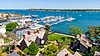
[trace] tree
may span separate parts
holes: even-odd
[[[22,52],[20,51],[16,52],[20,55],[22,55]]]
[[[100,36],[100,26],[89,26],[88,29],[89,36],[92,37]]]
[[[29,52],[28,48],[26,48],[22,51],[27,55]]]
[[[71,26],[70,29],[70,33],[74,35],[75,36],[76,36],[81,33],[83,33],[83,32],[80,28],[75,26]]]
[[[32,42],[29,47],[28,50],[29,50],[29,54],[34,55],[36,55],[38,53],[39,49],[35,42]]]
[[[58,46],[55,44],[53,44],[49,46],[42,51],[42,54],[45,56],[55,56],[55,53],[58,52]]]
[[[100,47],[98,46],[93,46],[89,54],[87,55],[89,56],[93,56],[95,52],[96,51],[100,52]]]
[[[9,32],[8,31],[5,33],[7,38],[11,38],[13,40],[19,40],[18,34],[17,36],[15,33]]]
[[[17,22],[13,22],[6,25],[6,31],[9,31],[10,32],[18,26],[19,26]]]
[[[49,34],[50,28],[50,27],[47,23],[45,26],[45,30],[47,34]]]
[[[2,50],[0,46],[0,56],[2,56]]]
[[[94,42],[98,44],[100,44],[100,39],[96,39]]]

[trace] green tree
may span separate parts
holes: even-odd
[[[29,54],[36,55],[38,53],[39,49],[35,42],[32,42],[29,47],[28,50],[29,50]]]
[[[83,31],[78,27],[74,26],[70,26],[70,33],[74,35],[75,36],[76,36],[81,33],[83,33]]]
[[[20,51],[16,52],[20,55],[22,55],[22,52]]]
[[[27,55],[29,52],[28,48],[26,48],[22,51]]]
[[[12,32],[11,31],[16,28],[17,25],[18,27],[18,23],[17,22],[13,22],[6,25],[6,31]]]
[[[45,30],[47,34],[49,34],[50,28],[50,27],[47,23],[45,26]]]
[[[88,29],[89,36],[92,37],[100,36],[100,26],[89,26]]]
[[[0,56],[2,56],[2,50],[0,46]]]
[[[87,55],[89,56],[93,56],[95,52],[96,51],[100,52],[100,47],[99,46],[97,47],[98,46],[93,46],[89,54]]]
[[[42,54],[45,56],[55,56],[55,53],[58,52],[58,46],[55,44],[53,44],[49,46],[42,51]]]

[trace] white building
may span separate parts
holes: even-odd
[[[5,35],[6,30],[6,26],[4,25],[0,25],[0,33],[1,35]]]
[[[83,56],[76,51],[73,55],[71,52],[70,52],[65,48],[64,49],[60,51],[57,55],[58,56]]]
[[[4,43],[4,39],[0,39],[0,45],[1,47]]]
[[[94,56],[100,56],[100,52],[96,51],[95,52]]]

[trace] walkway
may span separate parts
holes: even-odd
[[[74,36],[70,35],[63,34],[59,33],[53,33],[56,34],[67,36],[74,38],[76,38]]]

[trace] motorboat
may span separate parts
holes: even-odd
[[[31,15],[31,18],[37,18],[39,16],[37,15]]]
[[[39,16],[37,15],[24,15],[21,17],[26,18],[37,18]]]
[[[52,22],[57,21],[57,19],[51,19]]]
[[[69,18],[65,20],[70,21],[76,20],[75,19],[75,18],[69,17]]]

